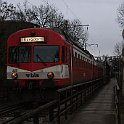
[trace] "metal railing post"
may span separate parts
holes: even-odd
[[[37,113],[33,118],[33,124],[39,124],[39,115]]]
[[[51,107],[49,109],[49,122],[52,122],[54,118],[54,109],[55,108]]]

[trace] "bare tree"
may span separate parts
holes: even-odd
[[[119,42],[115,44],[114,49],[114,53],[117,57],[118,56],[122,55],[122,50],[124,46],[124,43],[122,41],[121,43]]]
[[[3,2],[2,4],[1,2],[0,9],[0,19],[1,21],[6,20],[11,20],[15,19],[15,15],[16,7],[12,4],[8,4],[7,2]]]
[[[40,5],[40,6],[35,8],[35,12],[37,12],[39,22],[40,22],[41,27],[53,28],[54,27],[60,27],[63,23],[64,17],[62,13],[58,13],[58,11],[54,6],[47,3],[46,7],[45,5]]]
[[[84,47],[85,42],[86,42],[88,37],[88,33],[84,30],[83,26],[79,19],[73,19],[75,20],[71,21],[68,20],[65,25],[66,25],[64,30],[66,30],[66,32],[70,35],[74,42],[81,46],[82,47]]]
[[[27,0],[23,3],[23,6],[21,6],[20,2],[17,6],[17,9],[15,14],[16,16],[16,20],[19,20],[23,21],[30,22],[38,23],[39,20],[37,19],[38,17],[37,18],[38,14],[37,16],[37,11],[34,10],[36,10],[36,6],[34,6],[28,7],[28,3]]]
[[[118,22],[122,28],[123,26],[124,28],[124,1],[119,7],[117,10],[118,10],[118,15],[117,16]]]
[[[72,21],[72,24],[73,28],[72,32],[74,32],[74,35],[80,40],[78,41],[81,46],[85,46],[84,45],[88,39],[88,34],[86,30],[84,30],[83,26],[79,19],[76,19]]]
[[[83,28],[81,23],[79,19],[76,19],[72,21],[68,20],[65,20],[63,14],[59,12],[58,11],[54,6],[49,4],[50,3],[46,3],[46,5],[34,6],[29,6],[27,0],[25,0],[22,6],[20,3],[16,6],[18,7],[14,7],[13,4],[7,4],[7,2],[5,2],[1,5],[0,12],[0,19],[3,20],[17,20],[21,21],[30,22],[40,25],[42,27],[48,28],[52,28],[57,27],[63,29],[66,34],[71,37],[71,39],[81,46],[83,47],[85,42],[86,42],[88,37],[87,33]]]
[[[117,12],[118,12],[117,19],[118,19],[118,22],[121,27],[124,28],[124,2],[122,2],[118,9],[117,9],[118,11]],[[114,46],[114,53],[115,55],[120,56],[122,54],[122,50],[124,46],[124,43],[123,42],[120,43],[119,41],[118,43],[115,44],[115,46]],[[123,33],[123,32],[122,32]],[[123,35],[123,34],[122,34]]]

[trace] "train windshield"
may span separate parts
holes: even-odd
[[[15,46],[14,47],[10,47],[9,49],[8,58],[8,62],[11,63],[24,63],[32,61],[31,60],[31,47],[29,46],[17,46],[19,47]]]
[[[34,62],[58,62],[59,60],[59,47],[57,46],[34,46]]]

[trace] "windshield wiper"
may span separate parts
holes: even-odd
[[[41,62],[46,66],[48,65],[43,61],[43,60],[37,53],[36,56],[40,61]]]

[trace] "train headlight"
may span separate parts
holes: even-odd
[[[11,75],[12,79],[17,79],[18,75],[16,71],[13,71]]]
[[[54,77],[54,73],[53,72],[49,72],[48,71],[47,76],[49,79],[53,79]]]

